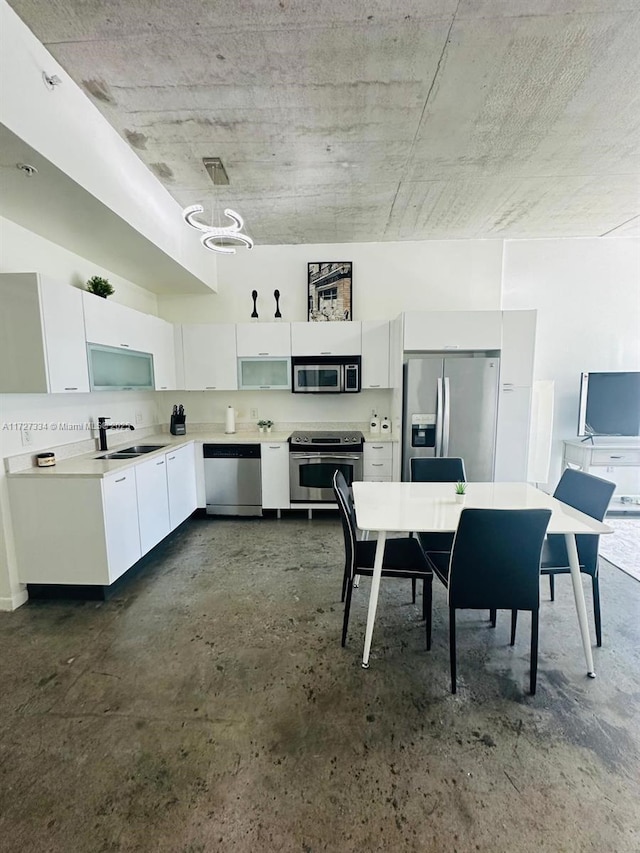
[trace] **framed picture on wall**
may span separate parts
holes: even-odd
[[[352,312],[352,262],[316,262],[308,264],[308,320],[312,322],[339,321],[349,321],[353,319]]]

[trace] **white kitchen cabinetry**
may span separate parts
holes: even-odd
[[[502,342],[502,311],[437,311],[435,312],[405,312],[404,317],[404,351],[478,350],[499,350]]]
[[[238,359],[238,384],[239,390],[291,390],[291,359],[287,357],[261,357],[255,358],[243,357]]]
[[[198,504],[196,482],[195,460],[194,445],[193,443],[169,452],[165,454],[169,507],[170,529],[173,530],[188,517],[196,509]]]
[[[494,481],[522,482],[527,481],[530,410],[531,404],[531,387],[510,387],[501,389],[499,396],[495,459]]]
[[[362,389],[390,388],[390,332],[389,321],[362,321]]]
[[[13,393],[76,393],[89,391],[89,382],[83,318],[82,291],[67,285],[61,284],[34,273],[0,274],[0,299],[2,306],[0,313],[0,392]]]
[[[114,582],[142,556],[139,532],[136,483],[135,473],[132,468],[103,479],[104,518],[109,580],[108,584]]]
[[[237,357],[285,357],[291,355],[291,323],[268,322],[270,323],[242,323],[236,325],[237,345]]]
[[[104,478],[38,477],[8,478],[19,579],[22,583],[47,584],[110,585],[141,557],[135,477],[133,468],[127,468]]]
[[[291,344],[293,356],[303,356],[360,355],[362,350],[361,329],[362,324],[358,321],[346,321],[344,322],[300,322],[291,324]]]
[[[160,318],[149,315],[149,320],[151,343],[151,350],[153,357],[155,390],[176,390],[176,366],[174,332],[174,325]]]
[[[86,339],[89,342],[143,352],[152,352],[151,316],[115,302],[97,296],[86,291],[82,291]]]
[[[363,479],[366,481],[391,481],[393,478],[393,445],[389,442],[377,442],[372,438],[366,440],[364,444],[363,473]]]
[[[167,481],[167,465],[166,460],[163,455],[161,458],[152,458],[134,467],[137,490],[137,502],[141,553],[145,554],[170,533],[169,503]]]
[[[501,383],[503,387],[531,387],[533,378],[535,340],[537,311],[533,310],[509,311],[502,312],[502,329],[501,362],[500,370],[501,376]]]
[[[290,507],[289,473],[289,445],[285,442],[261,443],[261,465],[262,505],[263,509],[286,509]]]
[[[185,390],[237,390],[236,327],[232,324],[195,324],[182,326]]]

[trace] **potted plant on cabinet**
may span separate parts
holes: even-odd
[[[99,276],[92,276],[87,282],[87,291],[103,298],[106,298],[114,293],[114,288],[107,279]]]

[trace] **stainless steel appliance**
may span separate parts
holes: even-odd
[[[361,389],[361,356],[309,356],[301,357],[292,358],[292,393],[358,393]]]
[[[295,431],[290,438],[290,498],[292,503],[299,502],[309,503],[324,502],[336,502],[332,486],[333,475],[336,469],[341,470],[348,484],[363,478],[363,449],[364,435],[358,431]]]
[[[456,456],[464,459],[467,479],[473,481],[493,481],[500,358],[495,354],[484,352],[462,353],[431,354],[418,357],[409,357],[404,366],[403,449],[403,480],[410,481],[410,457]]]
[[[205,444],[203,446],[206,504],[206,514],[254,516],[262,516],[261,495],[261,463],[260,444]]]

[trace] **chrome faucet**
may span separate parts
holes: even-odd
[[[107,442],[106,431],[110,429],[126,429],[135,430],[134,426],[130,424],[114,424],[112,425],[106,424],[106,421],[111,419],[108,417],[99,417],[98,420],[99,442],[99,450],[104,451],[108,450]]]

